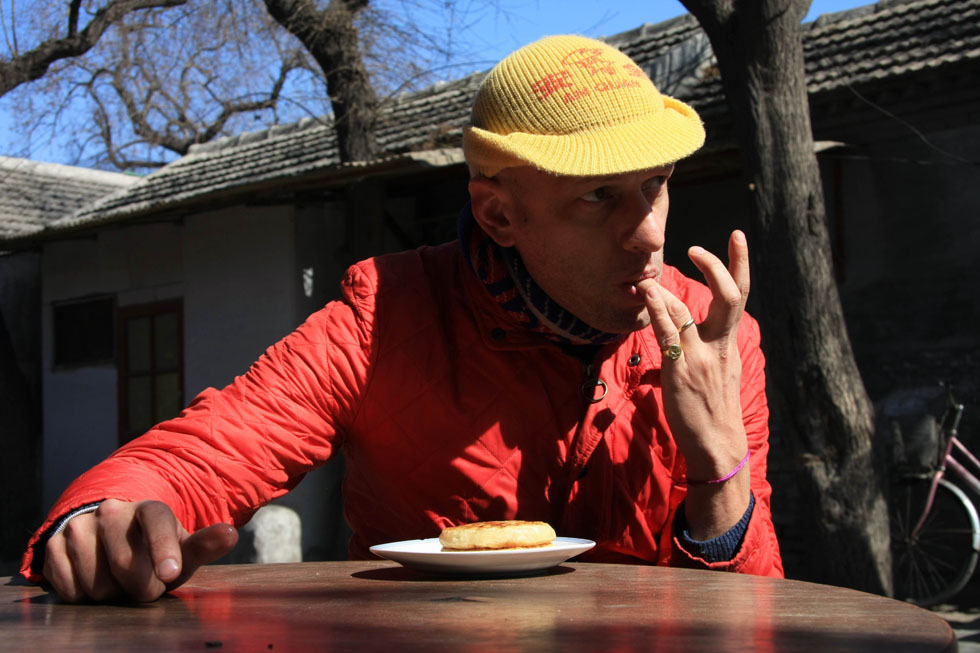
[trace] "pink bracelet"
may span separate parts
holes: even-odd
[[[724,476],[718,479],[704,481],[688,479],[687,481],[688,485],[696,485],[717,484],[722,483],[730,479],[738,473],[747,463],[750,457],[750,450],[741,461],[737,465],[734,469]]]

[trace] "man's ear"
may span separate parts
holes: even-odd
[[[509,195],[508,190],[499,179],[479,176],[470,179],[469,186],[469,191],[473,216],[482,229],[498,244],[503,247],[510,247],[514,245],[513,222],[508,215]]]

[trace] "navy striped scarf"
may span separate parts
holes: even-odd
[[[607,333],[591,327],[554,301],[530,276],[516,248],[500,246],[486,234],[473,217],[471,206],[468,202],[459,215],[458,232],[463,255],[484,284],[495,301],[524,327],[560,344],[604,344],[621,338],[622,334]]]

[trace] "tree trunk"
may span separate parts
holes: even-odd
[[[706,31],[718,61],[725,93],[734,121],[743,169],[753,208],[750,238],[753,268],[753,292],[760,294],[763,342],[770,365],[768,389],[774,424],[783,428],[796,464],[800,486],[799,514],[808,550],[806,565],[814,580],[891,595],[891,565],[887,511],[881,474],[873,454],[874,414],[854,359],[835,282],[820,177],[812,142],[800,24],[810,0],[681,0]]]
[[[357,30],[353,22],[356,15],[367,6],[369,0],[331,0],[325,9],[319,11],[314,0],[265,0],[266,7],[273,18],[301,41],[320,66],[326,78],[328,94],[332,104],[340,158],[343,162],[372,160],[377,157],[379,150],[375,136],[377,100],[361,55]]]

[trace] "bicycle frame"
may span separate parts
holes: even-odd
[[[938,485],[948,470],[974,492],[980,496],[980,480],[953,456],[954,449],[957,453],[964,455],[977,471],[980,471],[980,462],[956,437],[964,408],[963,404],[950,400],[949,409],[953,412],[949,419],[949,424],[944,430],[947,437],[940,465],[933,474],[930,489],[924,510],[912,532],[912,538],[918,536],[927,519],[932,507]],[[977,547],[976,541],[973,548]]]

